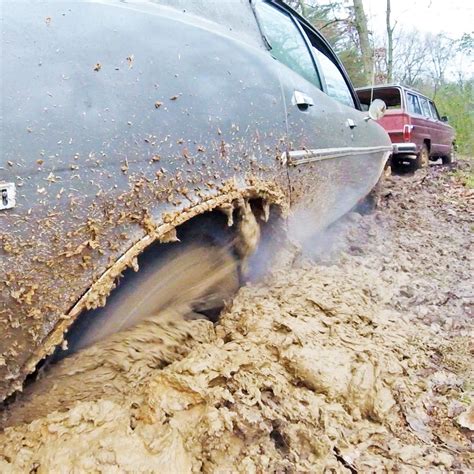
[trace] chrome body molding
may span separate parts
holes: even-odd
[[[358,155],[366,155],[380,153],[392,152],[392,146],[374,146],[370,147],[353,147],[331,148],[312,149],[304,150],[296,150],[283,153],[282,162],[287,161],[290,166],[296,166],[302,164],[330,159],[346,157],[350,157]]]

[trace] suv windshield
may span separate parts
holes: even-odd
[[[401,109],[401,94],[398,88],[392,87],[394,88],[379,88],[358,90],[357,93],[359,97],[363,110],[368,110],[371,102],[375,99],[380,99],[384,101],[388,109]]]

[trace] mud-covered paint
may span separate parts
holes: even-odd
[[[350,139],[336,103],[319,90],[308,90],[316,96],[314,121],[286,106],[296,75],[274,60],[265,49],[249,4],[234,0],[247,28],[253,24],[255,31],[245,34],[245,41],[239,40],[239,26],[229,30],[183,11],[150,3],[141,4],[81,2],[6,2],[2,6],[2,77],[0,182],[14,182],[17,188],[15,208],[0,212],[0,400],[21,386],[23,379],[42,357],[62,341],[62,334],[82,310],[104,304],[118,274],[134,262],[134,257],[155,239],[168,239],[176,226],[198,213],[231,206],[242,198],[261,197],[287,210],[290,203],[289,169],[281,158],[288,149],[346,144]],[[360,174],[354,192],[360,198],[368,184],[377,180],[383,156],[318,167],[299,167],[301,176],[291,174],[292,198],[295,202],[304,194],[317,202],[335,202],[348,175]],[[384,137],[368,124],[358,139],[376,145],[384,144]],[[362,118],[361,112],[350,110],[359,122]]]

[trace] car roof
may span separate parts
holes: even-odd
[[[193,23],[205,25],[212,22],[212,28],[222,33],[227,36],[231,36],[241,41],[258,47],[265,48],[261,35],[255,20],[249,0],[125,0],[91,0],[100,3],[116,4],[125,7],[127,6],[133,8],[138,6],[141,9],[160,8],[162,12],[167,14],[171,17],[179,17]]]

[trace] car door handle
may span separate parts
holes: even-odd
[[[353,128],[357,127],[357,124],[353,119],[349,118],[348,118],[346,122],[346,126],[350,128],[351,129],[355,129]]]
[[[305,110],[310,106],[314,106],[314,102],[312,98],[306,94],[300,91],[295,90],[292,99],[292,104],[298,106],[301,110]]]

